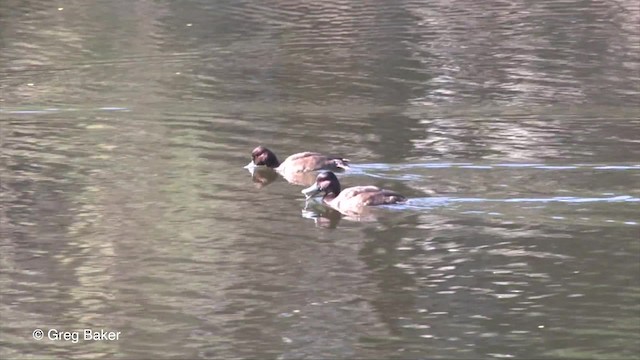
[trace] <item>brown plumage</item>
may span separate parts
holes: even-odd
[[[288,157],[280,164],[275,154],[270,150],[262,146],[258,146],[252,152],[252,161],[254,165],[258,166],[262,165],[273,168],[282,173],[303,172],[307,172],[321,170],[332,170],[334,171],[348,169],[348,164],[349,160],[341,157],[332,157],[314,152],[303,152],[294,154]]]
[[[301,191],[308,197],[320,193],[324,193],[323,201],[328,205],[337,210],[344,213],[348,213],[357,212],[363,208],[369,206],[384,205],[405,202],[406,198],[402,195],[391,190],[381,189],[375,186],[357,186],[347,188],[341,191],[340,184],[335,174],[331,172],[322,172],[317,176],[315,184]]]

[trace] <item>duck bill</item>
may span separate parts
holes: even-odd
[[[254,164],[253,160],[245,166],[243,167],[246,169],[252,170],[253,169],[257,167],[258,166]]]
[[[315,183],[309,187],[302,190],[301,192],[305,195],[306,199],[312,198],[313,197],[321,192],[317,185]]]

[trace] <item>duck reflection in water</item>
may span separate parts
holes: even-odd
[[[334,229],[339,225],[342,219],[355,222],[374,222],[378,221],[378,217],[376,213],[375,209],[365,209],[357,213],[344,214],[332,208],[328,207],[316,199],[306,199],[304,207],[301,212],[301,217],[313,220],[316,226],[325,228]]]
[[[272,183],[277,179],[279,175],[273,169],[267,168],[248,168],[248,170],[251,174],[253,182],[257,188],[262,188]]]
[[[313,220],[316,226],[324,228],[333,229],[337,228],[340,222],[342,217],[341,213],[331,208],[322,205],[321,203],[307,200],[304,207],[301,212],[301,216],[304,218]]]
[[[252,176],[252,180],[257,188],[262,188],[276,181],[280,176],[291,184],[302,186],[308,186],[314,183],[317,175],[317,172],[309,172],[297,173],[293,172],[289,173],[280,173],[270,168],[260,167],[247,168]]]

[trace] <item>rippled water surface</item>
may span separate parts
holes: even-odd
[[[0,292],[0,358],[255,358],[290,359],[359,358],[634,358],[640,351],[640,12],[638,1],[179,1],[7,1],[0,2]],[[362,217],[342,216],[316,202],[305,203],[300,186],[245,171],[250,151],[261,143],[282,157],[306,149],[348,156],[355,165],[339,177],[344,186],[372,184],[399,191],[411,199],[408,203],[371,211]],[[45,335],[51,329],[73,332],[84,329],[121,331],[118,341],[53,341]],[[38,342],[31,334],[37,327],[46,333]]]

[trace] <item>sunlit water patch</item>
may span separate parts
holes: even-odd
[[[522,169],[553,170],[607,170],[612,171],[621,170],[640,170],[640,164],[576,164],[564,165],[537,163],[510,163],[488,164],[478,164],[462,162],[458,163],[439,163],[394,164],[370,163],[364,163],[351,165],[354,174],[364,174],[374,176],[382,176],[371,173],[376,172],[388,172],[419,169],[480,169],[484,170],[495,169],[509,169],[507,168]]]
[[[105,106],[104,107],[88,108],[79,108],[75,107],[65,108],[55,108],[33,109],[20,109],[0,108],[0,112],[9,115],[31,115],[48,114],[52,114],[64,112],[75,112],[80,111],[84,113],[89,112],[128,112],[132,110],[125,107]]]

